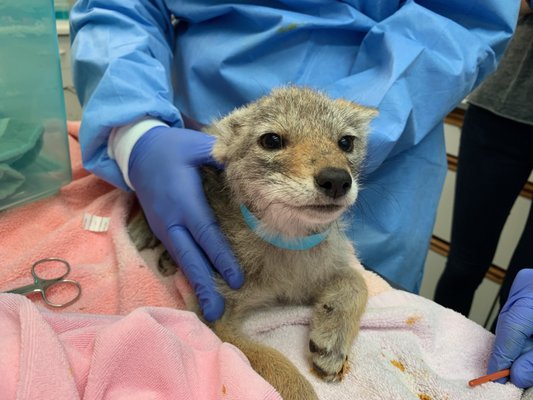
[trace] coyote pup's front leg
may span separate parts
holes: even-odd
[[[320,293],[314,306],[309,345],[314,369],[321,378],[327,381],[334,381],[341,380],[347,371],[348,354],[359,328],[360,319],[366,305],[368,295],[366,285],[360,273],[352,269],[348,269],[339,272],[330,278],[324,286],[324,290]]]

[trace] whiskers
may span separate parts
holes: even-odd
[[[375,197],[377,195],[383,201],[380,201],[379,209],[383,211],[383,202],[386,203],[386,207],[392,215],[396,214],[401,212],[400,204],[394,193],[388,190],[386,186],[372,182],[372,185],[366,186],[364,184],[360,184],[359,195],[356,202],[355,201],[354,211],[357,211],[357,217],[364,226],[365,220],[380,221],[374,211],[376,208],[376,202],[372,201],[371,197]]]

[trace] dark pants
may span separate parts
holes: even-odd
[[[466,113],[461,137],[454,204],[450,251],[446,266],[436,288],[435,301],[444,306],[455,310],[467,316],[470,311],[475,291],[482,281],[493,259],[501,232],[512,207],[533,168],[533,126],[516,122],[496,115],[480,107],[470,106]],[[500,293],[500,306],[505,303],[515,276],[521,268],[533,267],[533,207],[531,207],[525,229],[511,259]]]

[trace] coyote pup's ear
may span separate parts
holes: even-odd
[[[217,140],[213,148],[213,155],[216,160],[221,163],[225,163],[230,159],[232,154],[235,152],[239,142],[237,139],[241,134],[244,129],[244,123],[246,116],[246,108],[241,108],[234,111],[225,117],[215,122],[206,129],[206,131],[216,137]]]
[[[365,134],[368,132],[370,123],[379,113],[378,109],[370,107],[363,106],[353,102],[343,99],[334,100],[341,108],[346,114],[349,120],[354,127],[361,131],[361,133]]]

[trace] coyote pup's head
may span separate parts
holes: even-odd
[[[225,171],[228,183],[236,201],[242,203],[258,217],[266,230],[291,236],[322,229],[337,219],[345,209],[354,203],[357,196],[360,167],[365,155],[368,125],[378,111],[343,100],[335,100],[308,88],[287,87],[279,89],[249,105],[238,109],[212,126],[209,132],[219,137],[214,149],[215,158],[226,165]]]

